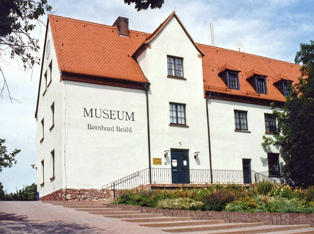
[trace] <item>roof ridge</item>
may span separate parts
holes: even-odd
[[[48,15],[49,19],[54,18],[61,18],[65,20],[81,23],[88,24],[101,27],[113,28],[117,29],[116,28],[115,26],[99,23],[83,20],[71,18],[57,15],[50,14]],[[144,32],[136,30],[129,29],[129,31],[133,33],[137,33],[145,35],[148,37],[152,34],[150,33]]]
[[[260,55],[244,52],[241,52],[234,50],[221,47],[209,45],[201,43],[197,43],[196,41],[196,44],[201,46],[212,47],[214,50],[214,48],[227,51],[234,53],[241,54],[243,54],[254,57],[258,57],[264,59],[268,59],[270,60],[279,62],[284,63],[292,64],[298,66],[302,67],[301,66],[303,65],[295,64],[295,63],[282,60],[268,57]]]

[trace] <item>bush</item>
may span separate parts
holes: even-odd
[[[165,199],[158,202],[156,208],[163,209],[170,209],[187,210],[201,210],[203,203],[199,201],[193,200],[195,199],[185,198],[177,198],[175,199]]]
[[[260,182],[255,184],[257,193],[261,195],[267,195],[271,193],[273,189],[276,189],[276,185],[272,183],[267,181],[262,181],[264,182]]]
[[[227,190],[225,191],[218,191],[208,195],[204,201],[205,205],[204,209],[207,210],[221,211],[224,210],[227,204],[233,202],[236,198],[236,196],[231,192]]]

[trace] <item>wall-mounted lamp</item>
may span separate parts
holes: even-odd
[[[166,158],[168,156],[169,150],[170,149],[165,149],[164,152],[164,157]]]
[[[200,152],[199,150],[196,150],[194,154],[194,155],[195,160],[198,156]]]
[[[37,170],[37,166],[36,168],[35,163],[31,163],[31,166],[32,168]]]

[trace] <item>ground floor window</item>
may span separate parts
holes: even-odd
[[[279,154],[273,153],[268,153],[268,162],[269,172],[269,176],[280,176],[279,158]]]

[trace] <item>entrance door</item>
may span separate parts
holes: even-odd
[[[251,184],[251,159],[242,159],[243,168],[243,172],[244,184]]]
[[[190,182],[189,167],[189,163],[188,150],[179,150],[171,149],[171,159],[172,179],[172,183],[175,184],[189,184]]]

